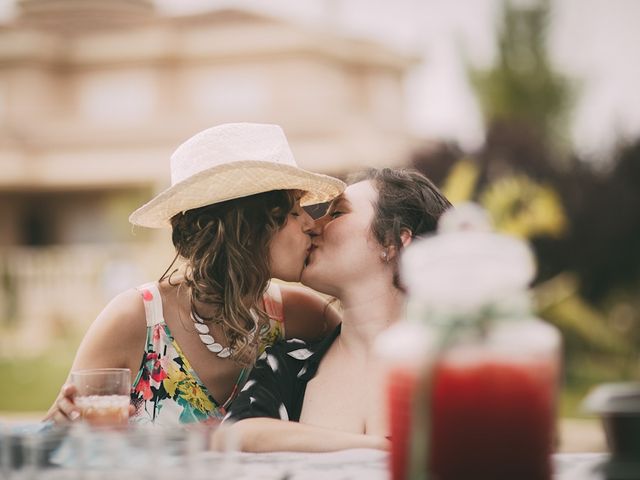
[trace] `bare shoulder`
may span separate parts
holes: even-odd
[[[144,349],[144,344],[146,336],[146,326],[144,305],[140,293],[133,288],[116,296],[101,312],[90,326],[82,341],[75,358],[73,368],[88,368],[111,367],[137,368]]]
[[[281,285],[283,307],[285,322],[285,330],[287,338],[300,338],[306,340],[316,340],[327,334],[340,320],[340,315],[331,305],[332,299],[324,297],[307,287],[290,285]]]
[[[285,284],[287,285],[280,285],[283,304],[289,308],[302,308],[313,309],[324,308],[327,302],[321,295],[306,287],[298,285]]]
[[[146,325],[144,304],[140,292],[134,289],[130,289],[114,297],[101,312],[96,319],[96,323],[99,323],[110,330],[115,329],[119,331],[126,331],[133,334],[136,332],[144,334],[146,331]]]

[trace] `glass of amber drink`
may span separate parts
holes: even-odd
[[[125,368],[101,368],[72,371],[70,377],[71,383],[77,388],[77,394],[74,401],[80,410],[82,420],[93,427],[122,427],[127,425],[129,416],[129,410],[131,379],[130,370]]]

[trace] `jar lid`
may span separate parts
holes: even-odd
[[[500,302],[527,289],[535,274],[534,256],[527,243],[515,237],[492,232],[485,213],[477,205],[465,206],[447,211],[440,220],[438,234],[413,242],[403,254],[401,262],[401,278],[410,296],[436,310],[469,311]]]
[[[600,385],[590,392],[583,402],[582,407],[585,411],[592,413],[599,414],[631,413],[640,414],[640,383],[636,382],[623,382],[621,383],[609,383]]]

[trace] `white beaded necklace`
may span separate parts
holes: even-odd
[[[231,347],[224,347],[220,343],[216,342],[210,331],[209,327],[202,318],[193,312],[191,312],[191,316],[200,339],[207,349],[216,354],[220,358],[225,359],[230,357],[234,353],[234,349]],[[249,341],[252,341],[256,331],[258,319],[257,315],[252,308],[250,312],[255,322],[253,330],[249,333]]]

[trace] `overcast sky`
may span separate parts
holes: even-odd
[[[176,14],[228,5],[244,5],[306,23],[331,27],[348,34],[373,38],[404,51],[419,53],[425,61],[415,68],[408,80],[408,112],[411,128],[423,136],[452,138],[471,148],[480,145],[482,138],[482,122],[475,100],[467,82],[461,53],[478,66],[489,65],[495,56],[495,34],[502,0],[192,0],[155,0],[161,10]],[[598,155],[606,152],[621,135],[632,138],[640,134],[640,0],[552,0],[552,18],[549,41],[551,57],[557,70],[575,80],[580,89],[570,132],[580,153]],[[0,0],[0,16],[9,17],[14,7],[14,0]]]

